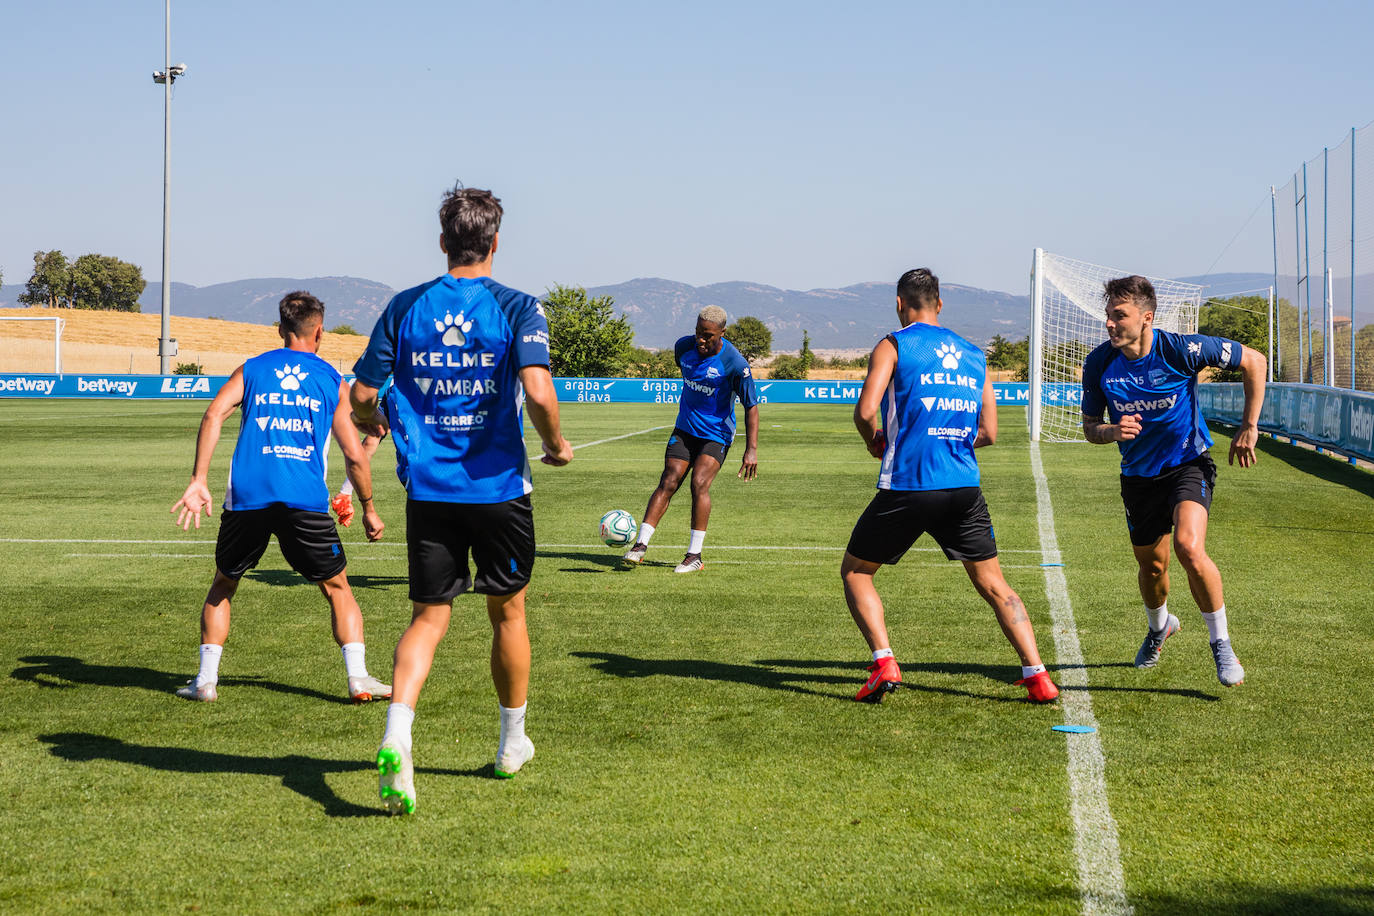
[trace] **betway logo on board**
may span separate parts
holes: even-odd
[[[88,379],[78,376],[76,383],[78,393],[116,393],[128,397],[133,395],[137,388],[137,382],[133,380],[121,380],[105,378]]]
[[[1350,427],[1352,439],[1363,442],[1366,448],[1374,446],[1374,408],[1366,407],[1352,402],[1350,409]]]
[[[10,379],[0,379],[0,392],[40,392],[45,395],[51,395],[56,384],[56,379],[34,379],[21,376]]]

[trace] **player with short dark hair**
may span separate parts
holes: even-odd
[[[961,561],[978,594],[991,606],[1003,632],[1020,657],[1022,677],[1014,683],[1025,686],[1032,702],[1049,702],[1060,694],[1039,657],[1032,624],[1020,598],[1008,585],[1001,571],[990,515],[980,488],[980,473],[974,450],[995,443],[997,431],[996,399],[981,350],[938,324],[942,308],[937,277],[925,268],[908,271],[898,280],[897,313],[903,327],[876,344],[853,418],[870,454],[882,459],[877,494],[854,527],[840,570],[847,604],[872,653],[871,675],[854,699],[875,704],[903,681],[888,638],[884,607],[872,579],[881,566],[896,564],[923,533],[930,533],[949,559]]]
[[[359,430],[379,433],[378,390],[388,376],[394,377],[388,411],[400,476],[407,489],[407,540],[412,621],[396,646],[393,697],[377,759],[380,797],[390,813],[410,813],[415,809],[412,727],[417,701],[451,617],[453,599],[469,589],[483,595],[492,629],[491,671],[500,706],[500,731],[494,766],[497,777],[511,777],[533,756],[534,746],[524,731],[531,654],[525,616],[525,598],[535,556],[530,468],[523,437],[523,417],[526,406],[543,445],[543,463],[559,466],[573,459],[572,447],[561,434],[557,399],[549,368],[548,326],[538,299],[493,281],[491,274],[503,209],[490,191],[458,187],[446,194],[441,207],[441,248],[447,255],[448,273],[396,295],[386,307],[356,368],[351,397]]]
[[[326,452],[331,431],[343,451],[348,476],[363,495],[364,523],[369,541],[381,538],[384,526],[372,504],[370,465],[349,419],[348,388],[337,371],[317,355],[323,333],[324,304],[307,292],[290,292],[279,302],[279,333],[286,346],[254,357],[237,368],[211,402],[201,423],[191,481],[173,509],[184,531],[212,512],[207,472],[225,420],[239,407],[244,414],[231,465],[217,540],[215,575],[201,613],[200,672],[177,695],[199,701],[216,701],[219,665],[230,624],[231,602],[242,575],[257,564],[274,534],[290,567],[320,587],[331,608],[334,635],[344,656],[349,696],[357,703],[390,696],[391,689],[366,672],[362,616],[347,580],[345,554],[329,512],[329,491],[325,479]]]
[[[642,563],[654,531],[689,471],[691,475],[692,508],[687,553],[673,571],[684,574],[704,569],[702,553],[711,507],[710,489],[735,437],[735,399],[745,408],[746,445],[737,477],[746,481],[756,478],[759,402],[748,362],[724,336],[728,314],[719,306],[708,306],[699,313],[694,334],[680,338],[675,345],[675,359],[684,379],[678,415],[665,452],[665,462],[660,481],[648,501],[636,542],[624,556],[625,562]]]
[[[1197,402],[1198,374],[1207,367],[1241,370],[1244,398],[1242,424],[1231,443],[1228,462],[1246,468],[1254,465],[1267,362],[1262,354],[1233,340],[1207,335],[1170,333],[1153,328],[1156,300],[1153,284],[1143,276],[1111,279],[1103,286],[1108,340],[1094,349],[1083,363],[1081,408],[1085,438],[1095,444],[1120,443],[1122,497],[1148,623],[1147,634],[1135,658],[1135,667],[1148,668],[1157,665],[1165,640],[1180,630],[1180,620],[1168,611],[1170,539],[1188,578],[1190,589],[1206,623],[1219,682],[1229,687],[1243,682],[1245,672],[1231,645],[1220,573],[1205,548],[1209,512],[1216,480],[1216,466],[1207,451],[1213,443]]]

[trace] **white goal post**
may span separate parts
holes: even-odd
[[[1034,252],[1030,290],[1029,385],[1027,419],[1031,441],[1083,442],[1080,406],[1081,372],[1085,356],[1106,339],[1104,285],[1110,279],[1131,275],[1130,271],[1115,269],[1059,256],[1037,248]],[[1201,300],[1202,286],[1151,277],[1157,300],[1154,328],[1180,333],[1196,333]]]
[[[39,322],[53,322],[54,330],[54,344],[53,355],[54,363],[53,374],[62,375],[61,348],[62,333],[66,323],[64,318],[54,316],[34,317],[0,316],[0,321]]]

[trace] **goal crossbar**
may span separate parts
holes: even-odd
[[[52,322],[54,326],[54,347],[53,354],[54,364],[53,373],[62,376],[61,346],[62,333],[66,323],[65,319],[57,316],[30,317],[26,316],[0,316],[0,321],[33,322]]]

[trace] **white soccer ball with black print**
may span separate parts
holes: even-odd
[[[599,528],[599,534],[604,543],[613,547],[620,547],[632,544],[638,528],[637,524],[631,514],[623,510],[616,509],[605,513],[601,518]]]

